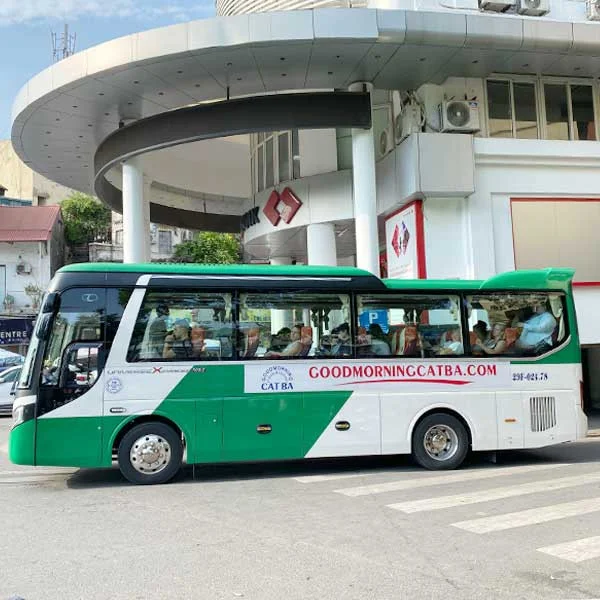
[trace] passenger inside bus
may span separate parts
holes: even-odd
[[[373,355],[378,356],[387,356],[391,355],[391,350],[384,333],[380,325],[376,323],[372,323],[369,327],[368,331],[369,341],[369,347],[368,352]]]
[[[290,341],[284,349],[280,351],[276,351],[270,350],[264,354],[264,358],[270,358],[289,357],[296,356],[303,356],[306,349],[306,339],[303,344],[302,340],[301,342],[303,326],[302,324],[296,324],[291,330]],[[310,341],[309,350],[312,343],[312,338]]]
[[[396,330],[392,337],[392,345],[391,349],[393,355],[398,355],[412,357],[423,357],[423,344],[416,324],[408,324],[404,327]]]
[[[172,332],[166,336],[163,351],[163,358],[168,359],[184,360],[193,357],[197,351],[194,347],[190,338],[191,329],[186,319],[179,319],[175,321]]]
[[[522,328],[522,332],[516,342],[516,347],[528,354],[539,355],[551,349],[553,345],[553,335],[557,326],[557,322],[547,306],[547,302],[540,302],[534,305],[534,314],[524,322],[518,322],[517,327]]]
[[[350,334],[350,328],[348,323],[343,323],[332,330],[332,334],[333,342],[331,348],[331,356],[352,356],[352,342]]]
[[[161,303],[157,305],[156,310],[157,317],[150,323],[149,329],[148,340],[149,358],[159,358],[163,356],[164,346],[168,328],[168,318],[170,313],[169,308],[166,304]]]
[[[460,355],[464,354],[464,349],[461,332],[459,327],[453,327],[446,332],[441,336],[440,343],[436,353],[438,355]]]
[[[506,338],[506,323],[502,322],[498,322],[493,325],[486,339],[473,348],[481,353],[489,355],[496,355],[505,353],[507,350],[509,345]]]

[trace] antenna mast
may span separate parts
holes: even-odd
[[[75,52],[76,34],[69,34],[69,25],[65,23],[62,35],[55,32],[51,32],[53,52],[53,62],[57,62],[74,54]]]

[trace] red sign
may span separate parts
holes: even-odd
[[[282,219],[287,225],[291,222],[302,205],[301,201],[288,186],[280,193],[275,190],[272,191],[263,209],[264,213],[273,226],[277,226]]]

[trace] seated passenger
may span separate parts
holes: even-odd
[[[280,351],[273,351],[271,350],[265,353],[264,358],[274,358],[285,357],[300,356],[305,349],[301,341],[302,333],[302,325],[295,325],[291,330],[290,341],[284,349]]]
[[[459,355],[464,354],[464,345],[463,347],[461,332],[459,327],[454,327],[442,335],[439,348],[437,355]]]
[[[473,327],[473,331],[476,335],[476,337],[479,343],[484,343],[488,338],[490,334],[487,323],[479,319]]]
[[[331,355],[336,356],[352,356],[353,351],[349,325],[348,323],[343,323],[332,330],[332,336],[335,336],[331,349]]]
[[[523,323],[518,323],[517,327],[522,328],[522,332],[516,343],[516,347],[528,354],[539,355],[551,349],[553,344],[552,338],[557,322],[553,315],[548,310],[545,303],[539,303],[534,306],[535,314]]]
[[[168,359],[184,360],[194,357],[194,348],[190,336],[190,327],[187,319],[179,319],[175,321],[172,334],[166,336],[163,351],[163,358]]]
[[[379,356],[387,356],[391,355],[391,351],[385,335],[380,325],[375,323],[369,326],[368,332],[370,336],[370,353]]]
[[[290,343],[291,335],[291,331],[289,327],[282,327],[276,334],[271,337],[271,350],[276,351],[282,351]]]
[[[487,339],[482,343],[477,346],[479,350],[488,355],[496,355],[505,353],[508,347],[506,339],[506,323],[501,323],[499,322],[494,324]]]
[[[411,357],[423,357],[423,347],[421,338],[416,325],[407,324],[404,328],[395,333],[392,340],[392,354]]]
[[[170,311],[168,306],[162,302],[156,308],[157,317],[150,323],[148,339],[149,353],[148,358],[158,358],[162,357],[166,335],[167,335],[167,324]]]

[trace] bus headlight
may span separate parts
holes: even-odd
[[[13,415],[13,422],[12,426],[13,428],[17,426],[25,421],[25,412],[26,406],[22,405],[13,408],[12,417]]]

